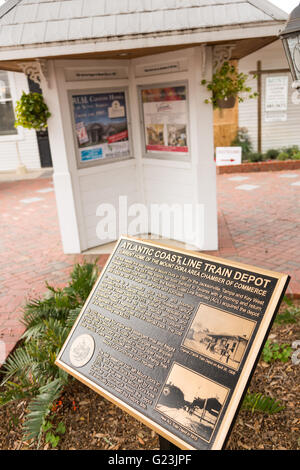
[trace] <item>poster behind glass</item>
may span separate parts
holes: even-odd
[[[128,126],[125,91],[116,91],[112,92],[106,92],[72,93],[71,99],[72,103],[77,145],[79,153],[79,163],[82,168],[85,164],[102,161],[118,160],[130,157],[130,152]]]
[[[176,86],[162,87],[142,89],[141,94],[142,106],[143,112],[146,152],[151,154],[169,152],[167,153],[188,154],[187,131],[188,116],[187,107],[187,91],[184,85]]]

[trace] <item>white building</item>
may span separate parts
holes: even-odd
[[[291,87],[292,79],[282,44],[280,40],[277,41],[255,52],[240,60],[239,65],[239,71],[248,74],[251,78],[248,83],[254,91],[258,91],[258,78],[254,78],[252,72],[256,71],[259,63],[262,72],[261,77],[261,101],[257,100],[247,100],[239,104],[239,127],[248,128],[248,134],[255,150],[259,149],[264,152],[271,148],[274,149],[296,145],[300,146],[300,133],[299,129],[300,117],[300,110],[299,101],[295,97],[295,90]],[[261,145],[258,144],[260,139]]]
[[[29,89],[28,82],[26,75],[22,73],[18,73],[0,70],[0,171],[15,171],[20,164],[18,153],[21,159],[21,163],[29,170],[33,170],[41,168],[41,162],[36,133],[34,130],[30,130],[19,127],[15,128],[14,123],[15,119],[14,112],[16,102],[20,97],[23,90],[28,93]]]
[[[103,215],[99,206],[104,203],[112,205],[119,220],[121,214],[120,196],[126,196],[127,205],[137,204],[148,208],[154,204],[187,204],[203,215],[201,228],[202,234],[195,246],[205,250],[216,250],[218,245],[216,190],[216,172],[214,160],[213,119],[212,107],[203,101],[210,96],[200,80],[211,78],[214,66],[229,58],[238,60],[274,41],[288,16],[265,0],[106,0],[8,0],[0,11],[0,70],[23,71],[41,84],[44,97],[52,114],[48,123],[58,212],[63,245],[65,253],[78,253],[113,240],[118,235],[99,239],[99,221]],[[185,242],[189,241],[184,234],[173,238]],[[164,235],[159,226],[153,233]],[[135,234],[147,231],[144,227]]]

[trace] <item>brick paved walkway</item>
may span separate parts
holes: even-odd
[[[69,274],[75,262],[83,261],[83,255],[64,255],[61,245],[53,187],[51,178],[0,183],[0,357],[4,341],[6,355],[12,350],[24,330],[19,321],[22,313],[21,307],[26,299],[38,296],[45,292],[45,280],[57,286],[63,286],[69,279]],[[292,278],[289,289],[289,293],[300,295],[300,170],[285,172],[276,172],[224,175],[218,175],[219,233],[220,251],[208,253],[289,274]],[[107,257],[103,254],[99,259],[99,264],[103,265]]]
[[[300,170],[288,171],[226,175],[218,175],[219,236],[219,251],[210,253],[223,257],[276,271],[290,274],[291,280],[287,293],[299,296],[300,292]]]
[[[46,279],[52,285],[63,287],[69,279],[69,274],[74,263],[83,261],[83,257],[79,255],[65,255],[62,251],[52,179],[35,179],[0,183],[0,339],[6,343],[6,355],[12,350],[24,329],[23,325],[19,322],[22,314],[21,307],[27,299],[39,296],[46,292],[45,283]],[[106,261],[104,256],[102,265]],[[98,259],[101,265],[101,258]]]

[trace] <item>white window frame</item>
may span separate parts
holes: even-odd
[[[17,97],[15,76],[14,72],[11,72],[7,71],[9,87],[10,87],[11,97],[11,101],[13,105],[13,110],[15,110],[16,103],[19,98]],[[16,129],[17,133],[15,134],[0,135],[0,142],[19,141],[24,139],[24,132],[22,127],[18,126]],[[26,92],[29,90],[25,90]]]

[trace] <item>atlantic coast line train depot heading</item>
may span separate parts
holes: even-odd
[[[289,276],[196,252],[178,249],[154,242],[121,236],[94,286],[56,360],[57,365],[182,449],[190,450],[221,449],[226,442],[265,341],[289,281]]]

